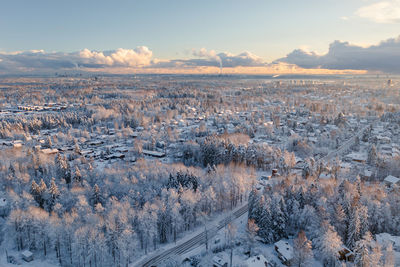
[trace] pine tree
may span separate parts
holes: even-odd
[[[49,189],[48,190],[49,197],[48,200],[48,205],[50,212],[54,206],[56,201],[60,194],[60,192],[55,182],[55,178],[52,178]]]
[[[271,228],[274,242],[284,237],[286,237],[286,231],[287,221],[288,217],[286,211],[286,205],[284,200],[283,197],[276,193],[273,196],[271,200],[271,215],[272,223]]]
[[[39,185],[34,181],[32,182],[31,187],[31,193],[34,198],[41,208],[45,207],[44,206],[45,200],[45,194],[47,190],[47,187],[42,178],[39,184]]]
[[[82,185],[82,176],[80,171],[77,165],[76,167],[75,165],[74,178],[75,183]]]
[[[333,220],[332,220],[336,230],[341,237],[344,238],[346,237],[346,219],[347,221],[346,215],[343,209],[341,204],[339,204],[335,206],[334,216]]]
[[[90,200],[91,200],[92,207],[94,207],[99,203],[104,204],[103,198],[101,194],[99,186],[96,184],[95,184],[92,191],[92,195]]]
[[[347,244],[346,244],[350,249],[354,248],[357,241],[360,240],[361,236],[361,222],[360,217],[359,208],[358,204],[352,206],[352,210],[348,227],[347,238]]]

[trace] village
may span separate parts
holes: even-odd
[[[198,169],[193,174],[211,170],[220,164],[228,165],[232,162],[254,168],[255,182],[244,189],[242,197],[248,198],[252,187],[262,196],[285,180],[296,181],[306,179],[322,185],[346,181],[362,181],[363,187],[378,186],[387,194],[399,194],[400,172],[396,163],[400,157],[399,92],[392,86],[388,87],[383,79],[378,81],[346,79],[279,80],[214,78],[205,81],[201,78],[144,76],[139,78],[112,77],[80,78],[59,77],[57,83],[53,79],[48,83],[57,84],[44,103],[26,93],[10,103],[5,100],[15,97],[12,92],[4,89],[0,112],[2,123],[0,130],[0,144],[3,155],[2,169],[18,178],[25,168],[12,162],[23,162],[25,157],[43,166],[35,168],[34,181],[39,184],[40,178],[48,188],[53,177],[59,187],[73,188],[74,195],[104,183],[100,188],[108,188],[109,182],[99,180],[101,175],[89,179],[92,173],[105,174],[143,166],[185,166]],[[232,221],[237,230],[234,241],[230,240],[226,224],[209,239],[211,254],[204,243],[179,256],[181,261],[176,265],[228,267],[233,258],[233,266],[290,266],[296,256],[295,240],[297,233],[283,234],[284,238],[271,242],[255,234],[253,251],[247,249],[248,221],[252,216],[250,210]],[[5,179],[0,185],[0,222],[5,222],[19,205],[10,194],[14,182]],[[396,260],[400,259],[400,233],[377,232],[372,238],[382,247],[392,244]],[[39,247],[31,245],[18,254],[8,247],[7,263],[36,261]],[[355,250],[343,244],[337,252],[339,261],[351,263],[355,260]],[[62,160],[65,182],[56,176],[52,164],[58,165]],[[228,212],[226,208],[207,215],[211,221]],[[123,199],[119,192],[103,189],[109,198]],[[32,195],[31,181],[20,181]],[[186,228],[202,229],[201,223],[192,221],[193,225]],[[323,266],[316,256],[311,261],[314,266]],[[44,205],[35,197],[40,207],[51,210],[50,204]],[[105,207],[107,200],[94,203],[94,213],[99,202]],[[187,185],[181,182],[180,191]],[[131,200],[136,204],[143,200]],[[67,207],[62,212],[71,212]]]

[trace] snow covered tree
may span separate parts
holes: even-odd
[[[329,223],[330,222],[325,221],[320,228],[318,237],[314,240],[315,247],[320,251],[320,256],[323,260],[324,265],[331,267],[339,266],[339,252],[342,248],[343,244],[339,236],[334,229]]]
[[[227,246],[230,250],[230,267],[232,267],[233,261],[233,251],[235,243],[237,230],[236,226],[233,224],[229,223],[227,226],[226,231],[226,244]]]
[[[395,265],[395,255],[393,249],[393,247],[391,243],[389,243],[386,247],[384,253],[384,260],[383,267],[394,267]]]
[[[257,231],[258,233],[259,228],[255,222],[254,219],[249,219],[247,224],[246,233],[247,240],[249,252],[249,256],[252,256],[252,251],[256,241]]]
[[[45,196],[47,189],[47,187],[42,178],[39,184],[39,185],[34,181],[32,182],[31,187],[31,193],[34,198],[39,205],[40,208],[44,208],[44,204],[46,200],[46,196]]]
[[[48,194],[49,196],[47,200],[47,205],[50,211],[52,210],[55,204],[57,199],[60,195],[60,192],[55,182],[55,178],[52,178],[50,185],[50,186],[48,189]]]
[[[375,166],[377,160],[377,156],[378,157],[376,148],[374,144],[373,143],[368,152],[367,163],[373,166]]]
[[[74,176],[73,174],[74,182],[77,184],[81,185],[83,184],[82,175],[80,170],[77,165],[76,167],[75,165]]]
[[[362,239],[358,241],[357,241],[355,245],[354,254],[355,252],[355,258],[354,262],[357,267],[369,267],[373,265],[371,265],[370,248],[370,243],[368,240]]]
[[[311,262],[313,258],[312,246],[312,242],[311,241],[307,239],[305,232],[301,230],[298,235],[296,239],[294,239],[293,244],[293,259],[291,265],[292,266],[301,267],[305,267],[310,266]]]
[[[97,184],[95,184],[92,190],[92,194],[90,200],[92,206],[94,207],[99,203],[104,204],[104,200],[99,187]]]

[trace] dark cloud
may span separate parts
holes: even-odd
[[[283,58],[276,60],[276,62],[283,62],[297,65],[303,68],[319,68],[345,70],[345,69],[379,71],[390,73],[400,73],[400,35],[398,38],[390,39],[381,42],[380,44],[367,47],[363,47],[351,44],[347,42],[335,41],[330,45],[328,54],[322,55],[318,55],[312,52],[306,52],[302,50],[295,50]]]

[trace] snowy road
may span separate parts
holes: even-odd
[[[182,255],[193,249],[198,246],[204,244],[206,239],[206,233],[207,232],[203,231],[199,234],[198,234],[190,239],[185,241],[184,242],[164,251],[145,259],[136,265],[138,266],[149,267],[153,266],[157,266],[165,260],[171,257],[176,256]],[[227,224],[245,214],[248,210],[248,205],[247,203],[241,207],[237,209],[232,213],[227,216],[223,219],[218,221],[217,225],[215,225],[208,229],[207,233],[210,240],[218,231],[227,225]]]

